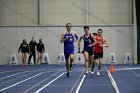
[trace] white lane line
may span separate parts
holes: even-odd
[[[0,89],[0,93],[1,92],[15,86],[26,81],[38,76],[42,74],[43,73],[45,73],[43,72],[41,73],[40,73],[31,77],[21,81],[9,86],[2,89]]]
[[[114,88],[116,92],[116,93],[120,93],[120,92],[114,79],[109,71],[107,71],[108,73],[108,75]]]
[[[74,85],[71,89],[69,93],[73,93],[73,91],[78,83],[79,80],[80,82],[80,79],[82,76],[84,72],[84,71],[83,69],[80,75]]]
[[[21,73],[26,73],[24,72],[21,72],[14,74],[1,78],[0,79],[1,80],[11,77],[17,75]]]
[[[33,86],[22,92],[23,93],[28,93],[28,91],[36,87],[37,86],[42,86],[44,85],[40,85],[40,84],[54,76],[60,72],[66,68],[64,68],[60,70],[53,74],[47,78],[41,81]],[[49,71],[48,70],[48,72],[49,72]]]
[[[15,70],[17,71],[13,70],[15,71],[4,71],[0,72],[0,73],[4,74],[12,72],[32,72],[30,71],[29,71],[25,70],[27,71],[23,70]]]
[[[140,68],[123,68],[121,69],[115,69],[115,71],[119,71],[126,70],[139,70]]]
[[[129,71],[133,73],[131,74],[133,74],[138,77],[140,77],[140,74],[139,74],[132,70]]]
[[[65,72],[64,72],[57,77],[45,85],[35,92],[36,93],[38,93],[48,86],[56,80],[62,76]]]
[[[81,87],[86,75],[84,73],[84,75],[78,87],[79,88],[77,88],[75,93],[79,93],[79,91]]]
[[[1,78],[0,79],[1,80],[14,76],[19,74],[21,73],[18,73],[14,74]]]
[[[114,88],[116,93],[120,93],[120,92],[116,83],[110,72],[110,71],[107,70],[107,67],[104,66],[104,67],[107,72],[107,74],[113,86],[113,88]]]

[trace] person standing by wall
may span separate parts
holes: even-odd
[[[20,46],[18,50],[18,54],[19,53],[21,49],[22,59],[23,66],[27,65],[26,64],[27,53],[29,53],[29,47],[26,41],[26,39],[23,39],[23,41]]]
[[[32,39],[29,44],[29,52],[30,50],[28,62],[29,65],[32,57],[33,55],[34,65],[36,65],[36,48],[34,48],[38,45],[37,44],[34,37],[32,37]]]
[[[42,39],[39,39],[39,43],[37,45],[37,52],[38,56],[37,61],[38,64],[42,64],[42,60],[43,52],[45,52],[44,42],[43,44]]]

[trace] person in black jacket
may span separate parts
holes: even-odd
[[[25,39],[23,39],[23,41],[20,46],[18,50],[18,54],[19,53],[21,49],[22,57],[23,66],[25,66],[26,64],[27,53],[29,53],[29,47]]]
[[[32,57],[33,55],[34,65],[36,65],[36,48],[34,48],[38,45],[37,44],[35,40],[33,36],[32,39],[29,44],[30,55],[29,56],[28,63],[29,65]]]
[[[38,64],[41,64],[42,63],[42,59],[43,53],[45,50],[44,45],[41,38],[40,40],[39,38],[39,43],[37,45],[37,49],[38,59],[37,60]]]

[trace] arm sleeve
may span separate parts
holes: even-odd
[[[43,52],[45,52],[45,48],[43,43]]]
[[[39,42],[37,45],[36,43],[36,49],[38,52],[39,48],[38,50],[39,46]]]
[[[76,40],[78,40],[78,36],[77,35],[75,36]]]
[[[36,47],[38,44],[36,41],[35,43]]]
[[[21,48],[22,44],[21,44],[18,50],[18,54],[19,53]]]
[[[29,45],[27,43],[27,51],[29,54]]]
[[[29,51],[30,53],[30,45],[31,41],[28,45]]]

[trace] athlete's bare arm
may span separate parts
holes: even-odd
[[[83,37],[82,35],[78,41],[78,48],[80,48],[80,44],[82,39],[83,39]]]
[[[97,43],[94,35],[92,35],[92,36],[94,43],[90,45],[90,47],[96,44]]]
[[[103,45],[101,46],[105,47],[109,47],[107,40],[104,38]]]
[[[97,42],[95,38],[95,36],[93,36],[94,46]]]
[[[64,38],[64,34],[66,33],[62,32],[61,37],[60,43],[61,41],[61,43],[68,39],[69,38]]]
[[[76,32],[73,31],[73,33],[72,31],[74,38],[75,36],[74,40],[75,42],[78,41],[78,37],[76,33]]]

